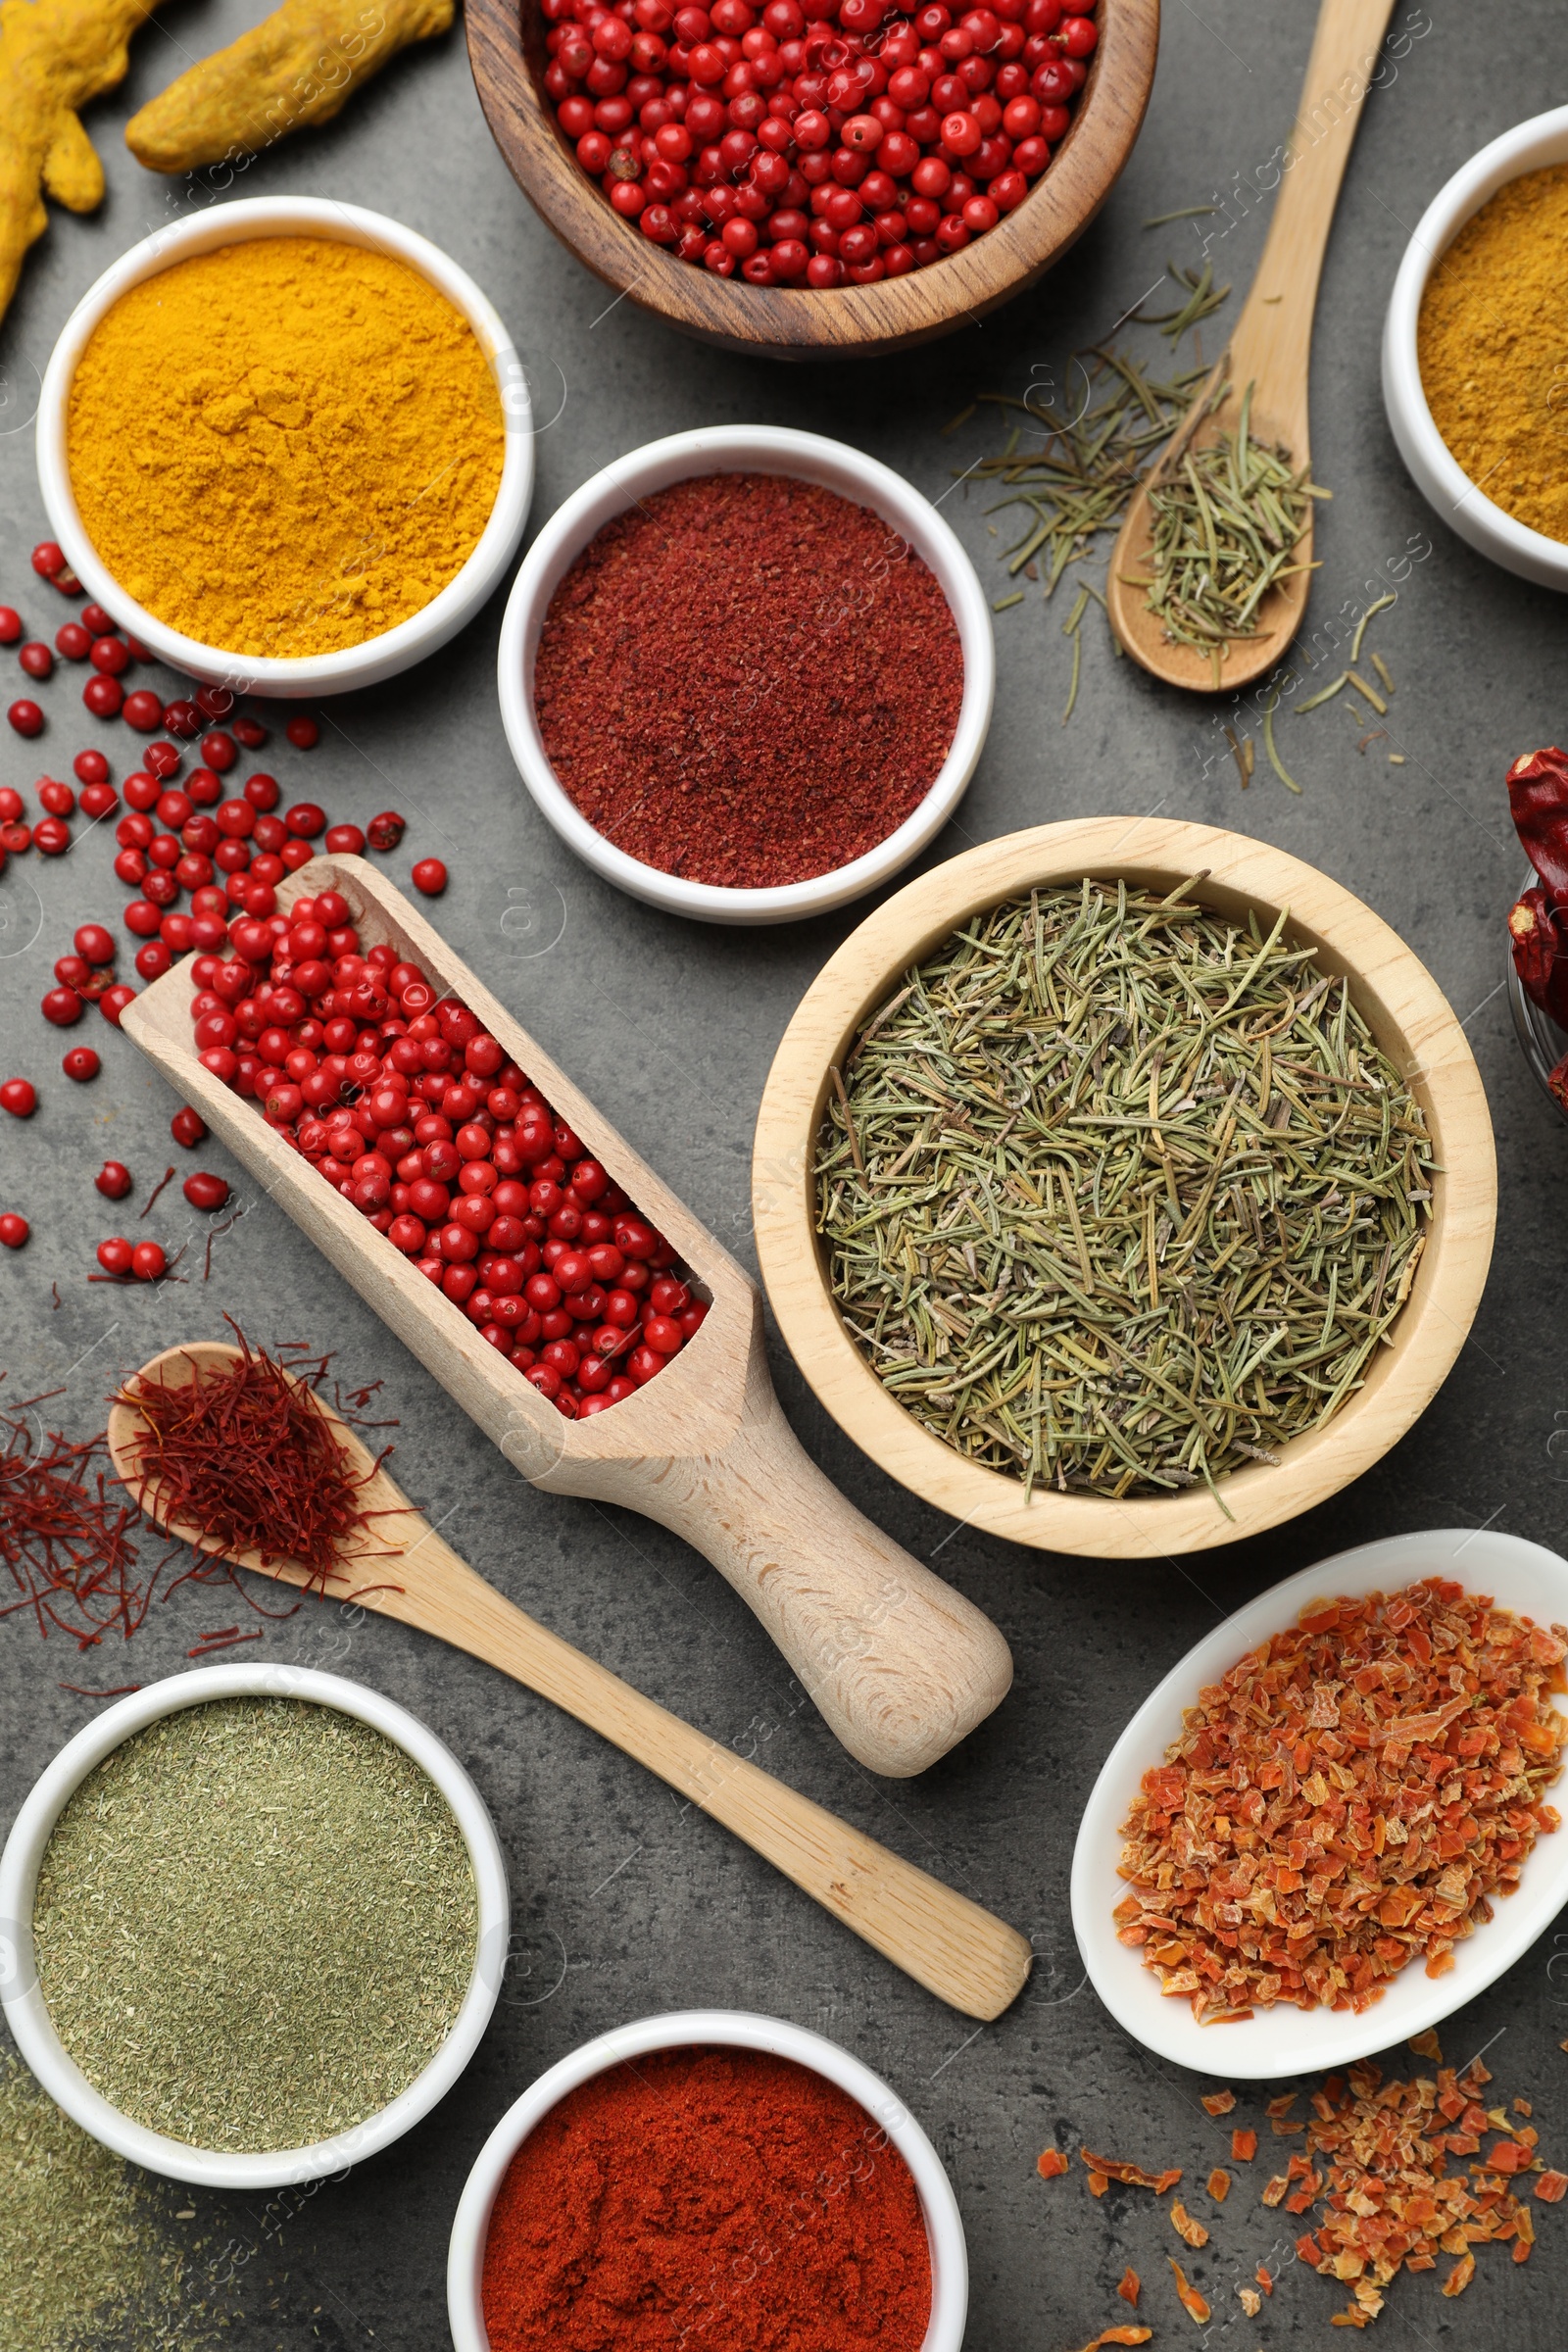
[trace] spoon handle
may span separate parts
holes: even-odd
[[[381,1472],[367,1493],[378,1544],[395,1547],[398,1555],[365,1568],[344,1597],[402,1620],[494,1666],[578,1719],[655,1773],[691,1804],[721,1823],[899,1968],[961,2013],[987,2022],[1001,2014],[1022,1988],[1033,1954],[1020,1933],[672,1714],[515,1607],[454,1552]]]
[[[1266,404],[1278,417],[1298,386],[1303,457],[1306,425],[1306,385],[1314,311],[1323,261],[1343,178],[1395,0],[1323,0],[1297,115],[1278,160],[1283,176],[1254,281],[1231,340],[1233,380],[1239,388],[1250,378],[1274,387],[1280,397]]]

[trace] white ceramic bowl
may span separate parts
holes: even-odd
[[[1072,1921],[1089,1977],[1105,2007],[1138,2042],[1184,2067],[1230,2079],[1272,2080],[1339,2068],[1422,2033],[1465,2005],[1517,1960],[1568,1899],[1568,1826],[1538,1840],[1512,1896],[1494,1899],[1494,1918],[1454,1946],[1454,1968],[1434,1981],[1418,1958],[1390,1982],[1382,1996],[1359,2014],[1279,2004],[1243,2022],[1200,2026],[1184,1996],[1166,1996],[1137,1951],[1118,1942],[1112,1911],[1128,1890],[1117,1874],[1122,1823],[1145,1771],[1156,1766],[1183,1730],[1182,1712],[1264,1637],[1291,1627],[1311,1598],[1395,1590],[1431,1574],[1450,1580],[1541,1624],[1568,1622],[1568,1561],[1543,1547],[1501,1533],[1460,1530],[1418,1533],[1376,1542],[1323,1561],[1279,1584],[1225,1621],[1166,1675],[1116,1741],[1090,1797],[1079,1831],[1071,1880]]]
[[[670,2013],[644,2019],[593,2039],[542,2075],[500,2120],[470,2171],[454,2222],[448,2262],[448,2311],[455,2352],[491,2352],[482,2307],[483,2258],[492,2207],[514,2155],[543,2116],[578,2085],[608,2069],[656,2050],[716,2045],[766,2051],[811,2070],[846,2090],[888,2134],[913,2176],[926,2226],[932,2272],[932,2312],[920,2352],[960,2352],[967,2309],[968,2272],[963,2227],[954,2191],[930,2140],[892,2089],[851,2054],[811,2032],[761,2015],[714,2010]]]
[[[522,364],[502,319],[472,279],[432,243],[384,216],[344,202],[292,198],[242,199],[160,230],[130,249],[99,278],[74,311],[57,341],[42,381],[36,430],[40,488],[54,535],[94,599],[165,662],[204,682],[269,698],[320,698],[377,683],[411,666],[442,646],[476,613],[498,583],[519,546],[531,500],[534,460],[530,397]],[[391,629],[353,647],[306,659],[257,658],[203,644],[167,625],[133,600],[101,562],[77,512],[67,462],[67,418],[71,383],[86,343],[102,317],[128,288],[187,259],[238,242],[283,236],[315,236],[364,247],[401,261],[436,286],[470,322],[495,379],[506,427],[502,476],[489,522],[464,567],[426,607]]]
[[[0,2000],[19,2050],[45,2091],[88,2133],[122,2156],[169,2179],[235,2191],[268,2188],[334,2174],[381,2150],[419,2121],[457,2082],[480,2040],[498,1996],[508,1946],[510,1905],[504,1858],[484,1801],[452,1752],[412,1714],[365,1686],[314,1670],[277,1665],[196,1669],[151,1685],[110,1707],[67,1743],[31,1788],[0,1855]],[[466,1994],[447,2039],[416,2079],[387,2107],[352,2130],[295,2150],[238,2153],[200,2149],[152,2131],[122,2114],[92,2086],[54,2033],[36,1979],[30,1929],[38,1873],[56,1820],[78,1785],[116,1746],[148,1724],[189,1706],[235,1696],[288,1698],[327,1706],[370,1725],[405,1751],[441,1790],[463,1833],[474,1874],[479,1917],[475,1963]]]
[[[1568,161],[1568,107],[1559,107],[1515,126],[1484,147],[1443,187],[1421,218],[1398,270],[1385,324],[1382,361],[1384,398],[1394,438],[1416,484],[1441,517],[1467,543],[1508,570],[1546,587],[1568,591],[1568,545],[1529,528],[1491,500],[1470,479],[1439,432],[1426,400],[1417,358],[1417,329],[1423,296],[1433,270],[1464,224],[1504,185],[1525,173]]]
[[[962,798],[982,750],[991,715],[995,682],[995,653],[990,609],[972,564],[955,533],[933,505],[892,469],[838,441],[787,428],[734,426],[701,429],[662,439],[619,458],[580,487],[542,527],[519,569],[506,609],[499,649],[499,699],[509,744],[524,783],[549,822],[586,863],[626,893],[668,911],[710,922],[757,926],[800,919],[842,906],[892,878],[939,833]],[[963,693],[952,749],[923,800],[900,827],[863,857],[810,880],[773,888],[726,888],[688,881],[629,857],[590,824],[557,779],[544,750],[533,703],[534,665],[542,627],[555,592],[576,559],[602,528],[643,497],[693,476],[735,470],[783,474],[823,486],[882,515],[916,550],[939,580],[957,625],[964,667]]]

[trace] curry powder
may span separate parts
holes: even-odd
[[[484,532],[501,477],[506,433],[498,390],[473,329],[441,292],[398,259],[334,240],[280,236],[243,242],[187,260],[126,291],[99,322],[74,372],[68,416],[68,465],[83,526],[109,571],[146,611],[193,639],[238,656],[299,658],[350,647],[385,632],[425,607],[455,576]]]
[[[1568,165],[1526,173],[1500,189],[1461,229],[1430,277],[1418,322],[1418,356],[1423,388],[1438,429],[1459,465],[1488,498],[1530,528],[1568,544],[1568,363],[1563,357],[1568,302]]]

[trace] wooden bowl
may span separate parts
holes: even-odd
[[[1463,1345],[1484,1288],[1494,1227],[1496,1184],[1493,1136],[1481,1079],[1460,1025],[1426,968],[1379,915],[1320,871],[1263,843],[1202,824],[1108,816],[1053,824],[988,843],[931,871],[891,898],[847,939],[805,996],[777,1051],[760,1106],[754,1153],[754,1222],[762,1276],[782,1333],[806,1378],[848,1435],[887,1472],[954,1518],[1036,1547],[1102,1557],[1142,1557],[1198,1550],[1257,1534],[1324,1500],[1369,1468],[1412,1426],[1442,1383]],[[914,965],[972,914],[1040,885],[1075,882],[1087,874],[1167,893],[1186,877],[1202,876],[1194,898],[1224,913],[1272,919],[1288,907],[1293,935],[1315,949],[1321,967],[1348,979],[1356,1005],[1423,1106],[1438,1162],[1429,1237],[1406,1303],[1362,1386],[1325,1426],[1289,1444],[1278,1465],[1250,1464],[1220,1481],[1228,1519],[1205,1489],[1123,1500],[1039,1489],[1027,1500],[1021,1481],[967,1460],[924,1428],[884,1390],[840,1319],[816,1231],[811,1164],[831,1076],[861,1023]]]
[[[537,1],[515,0],[468,0],[466,16],[471,67],[484,112],[509,169],[542,217],[577,258],[616,292],[687,332],[734,351],[796,359],[879,355],[931,339],[974,320],[1031,284],[1070,247],[1098,213],[1127,161],[1149,103],[1158,45],[1159,0],[1102,0],[1097,16],[1102,34],[1068,135],[1024,203],[996,228],[941,263],[875,285],[821,291],[760,288],[677,261],[613,212],[599,185],[584,172],[542,89],[546,25]]]

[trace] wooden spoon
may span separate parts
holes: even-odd
[[[362,1479],[364,1510],[374,1513],[372,1546],[345,1562],[326,1597],[363,1606],[416,1627],[493,1665],[595,1730],[727,1828],[915,1981],[963,2014],[989,2022],[1007,2008],[1025,1983],[1032,1957],[1030,1943],[1016,1931],[657,1704],[513,1605],[454,1552],[407,1499],[349,1426],[318,1396],[315,1400]],[[145,1422],[133,1405],[118,1398],[109,1415],[108,1446],[116,1472],[142,1509],[172,1537],[210,1552],[199,1528],[163,1513],[145,1492],[135,1438]],[[186,1386],[198,1367],[228,1366],[241,1352],[225,1343],[200,1342],[160,1351],[134,1378],[152,1385]],[[240,1566],[297,1587],[317,1582],[302,1563],[264,1561],[250,1551],[232,1555]]]
[[[1236,691],[1279,663],[1301,624],[1308,595],[1313,538],[1311,509],[1293,560],[1298,567],[1264,597],[1257,636],[1232,640],[1217,678],[1208,654],[1169,640],[1136,581],[1147,579],[1153,520],[1148,490],[1179,465],[1186,449],[1235,433],[1249,384],[1254,385],[1250,421],[1252,438],[1285,448],[1298,470],[1309,466],[1308,390],[1311,333],[1321,268],[1342,180],[1393,0],[1323,0],[1300,103],[1283,158],[1285,172],[1254,282],[1230,337],[1228,349],[1202,387],[1186,422],[1134,496],[1113,550],[1106,588],[1110,619],[1121,643],[1147,670],[1170,684],[1197,691]],[[1206,416],[1207,403],[1228,383],[1228,396]]]

